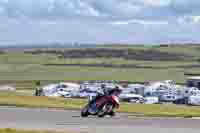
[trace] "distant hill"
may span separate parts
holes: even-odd
[[[32,49],[40,49],[44,48],[47,49],[45,48],[49,49],[48,48],[52,49],[63,48],[93,48],[97,46],[94,44],[77,44],[79,43],[71,44],[66,44],[54,43],[52,44],[30,44],[24,45],[26,44],[21,45],[23,44],[7,45],[0,45],[0,48],[6,50],[17,50]]]

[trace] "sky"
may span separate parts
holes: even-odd
[[[0,45],[17,44],[30,44],[39,43],[64,42],[71,43],[75,42],[86,43],[117,43],[140,44],[176,43],[184,43],[191,42],[195,43],[200,41],[199,33],[200,33],[200,0],[0,0]]]

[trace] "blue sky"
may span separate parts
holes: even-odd
[[[64,42],[102,43],[153,43],[186,42],[200,42],[199,32],[200,33],[200,0],[104,0],[29,0],[0,0],[0,44],[31,43]]]

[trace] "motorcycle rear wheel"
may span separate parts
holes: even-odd
[[[88,110],[88,106],[85,106],[81,111],[81,117],[88,117],[89,113]]]

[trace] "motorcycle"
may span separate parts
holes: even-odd
[[[119,98],[115,95],[111,95],[109,96],[104,96],[96,100],[94,103],[90,104],[90,102],[89,100],[89,104],[86,105],[81,111],[81,115],[82,117],[86,117],[90,115],[92,115],[100,117],[105,117],[103,116],[108,115],[112,117],[115,116],[115,112],[112,110],[117,109],[118,109],[120,104],[119,102]]]

